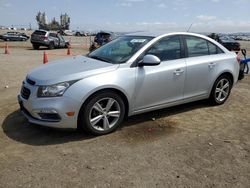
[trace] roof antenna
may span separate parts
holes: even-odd
[[[188,33],[191,28],[193,24],[192,22],[187,31]]]

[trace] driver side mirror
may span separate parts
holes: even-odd
[[[138,66],[154,66],[159,65],[161,61],[158,57],[154,55],[148,54],[149,55],[145,55],[142,60],[138,63]]]

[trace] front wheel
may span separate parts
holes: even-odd
[[[232,86],[232,82],[230,78],[228,76],[224,75],[221,75],[215,82],[213,88],[210,95],[210,100],[213,104],[218,105],[220,105],[224,103],[228,98],[230,94]]]
[[[112,132],[117,129],[122,122],[124,118],[125,114],[125,107],[124,103],[122,99],[119,95],[114,92],[110,91],[106,91],[106,92],[99,93],[93,96],[87,101],[85,105],[83,105],[79,114],[79,126],[85,130],[89,133],[95,135],[103,135]]]

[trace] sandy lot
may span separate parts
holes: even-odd
[[[114,133],[99,137],[93,137],[74,131],[66,131],[44,128],[29,123],[20,113],[16,97],[19,92],[22,81],[29,70],[42,64],[44,50],[33,51],[29,42],[11,42],[10,47],[11,54],[7,55],[3,54],[4,49],[0,48],[0,164],[0,187],[112,187],[227,187],[249,187],[250,183],[250,76],[247,76],[234,87],[228,101],[223,106],[211,106],[205,101],[196,102],[132,117],[125,121],[122,127]],[[80,42],[84,38],[72,38],[72,42],[76,45],[72,51],[73,54],[85,54],[87,51]],[[47,51],[49,60],[57,59],[66,57],[66,49],[59,49],[51,51]],[[4,46],[5,42],[0,42],[0,46]]]

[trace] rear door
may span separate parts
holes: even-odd
[[[188,36],[184,36],[185,46],[186,44],[187,57],[186,62],[187,66],[187,70],[185,86],[184,91],[184,98],[187,99],[193,97],[197,97],[209,94],[211,86],[214,80],[217,75],[218,54],[223,53],[223,51],[219,49],[216,45],[205,39],[198,37],[194,36],[190,36],[186,35]]]

